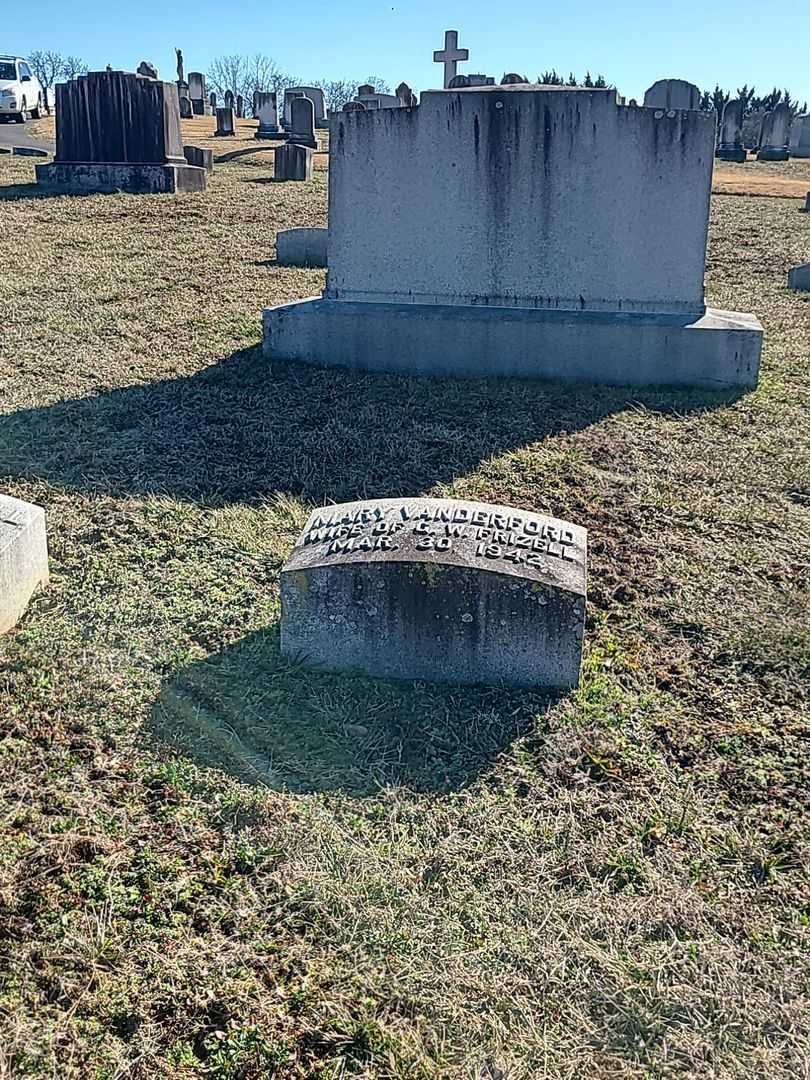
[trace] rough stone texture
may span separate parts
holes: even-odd
[[[799,291],[810,291],[810,263],[806,263],[795,267],[789,271],[788,284],[791,289]],[[810,201],[810,195],[808,195],[808,201]]]
[[[179,104],[176,85],[124,72],[92,72],[57,86],[57,143],[55,163],[173,164],[184,165],[180,127]]]
[[[328,230],[324,228],[297,228],[281,231],[277,234],[276,243],[278,264],[286,266],[317,267],[327,267],[327,242]]]
[[[32,595],[38,586],[47,584],[49,575],[45,515],[40,507],[0,494],[0,633],[5,633],[15,625],[24,612]]]
[[[790,153],[791,157],[802,158],[810,157],[810,115],[801,115],[795,117],[792,124],[791,130]]]
[[[745,102],[742,98],[728,101],[723,110],[722,120],[719,133],[719,141],[716,153],[717,159],[739,162],[746,162],[747,154],[743,144],[743,124],[745,109]]]
[[[578,685],[584,627],[588,533],[577,525],[511,508],[465,501],[430,499],[391,499],[339,505],[314,511],[281,574],[281,653],[330,670],[363,672],[372,676],[463,683],[493,683],[567,690]]]
[[[308,147],[317,148],[317,142],[315,136],[315,113],[314,104],[308,97],[297,97],[292,100],[291,107],[291,122],[288,132],[289,142]]]
[[[693,386],[713,390],[757,386],[763,328],[755,316],[709,308],[700,316],[550,311],[510,308],[340,302],[315,298],[268,309],[264,312],[264,354],[274,362],[288,361],[417,375],[468,377],[522,377],[617,385],[650,385]],[[333,256],[329,238],[329,266]]]
[[[699,88],[685,80],[675,79],[664,79],[656,82],[645,92],[643,103],[644,107],[653,108],[691,110],[699,109],[701,96]]]
[[[715,388],[756,385],[763,330],[754,317],[704,309],[703,281],[715,132],[714,114],[618,106],[615,91],[514,86],[423,92],[419,109],[340,113],[330,135],[329,253],[326,298],[270,309],[264,319],[264,350],[273,361],[296,360],[360,368],[440,375],[515,375],[617,384],[691,385]]]
[[[763,119],[760,134],[760,147],[757,154],[757,160],[771,161],[788,159],[791,125],[791,116],[789,107],[783,103],[767,113]]]
[[[254,95],[253,106],[254,115],[259,119],[259,126],[254,137],[260,139],[279,138],[280,132],[277,111],[277,96],[275,92],[256,91]]]
[[[35,166],[37,183],[45,189],[65,193],[85,194],[91,192],[107,193],[124,192],[132,194],[167,194],[205,191],[206,184],[206,170],[188,165],[145,165],[104,163],[55,163]]]
[[[288,143],[275,149],[274,157],[274,176],[276,180],[295,181],[307,181],[312,179],[314,158],[313,151],[310,147],[292,143]]]
[[[146,61],[142,61],[136,70],[136,73],[144,77],[157,80],[159,76],[156,66],[150,62]]]
[[[189,165],[204,169],[208,173],[213,172],[213,151],[191,145],[184,145],[183,149],[186,160]]]
[[[290,131],[293,123],[292,104],[296,98],[307,97],[313,102],[315,124],[315,128],[328,128],[328,122],[326,116],[325,97],[322,89],[318,87],[304,86],[288,88],[284,94],[284,100],[283,119],[285,130]]]
[[[615,91],[517,86],[424,92],[418,109],[338,114],[330,140],[330,266],[327,295],[333,298],[389,302],[523,306],[578,310],[701,312],[715,129],[713,114],[679,112],[673,117],[617,105]]]
[[[234,110],[229,107],[218,108],[216,110],[216,128],[214,135],[218,137],[229,137],[235,135],[235,129]]]

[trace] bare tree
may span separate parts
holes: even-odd
[[[365,84],[372,85],[376,93],[381,94],[391,94],[392,92],[390,85],[381,77],[376,75],[368,75],[364,81]]]
[[[31,53],[28,59],[36,77],[45,90],[50,90],[61,75],[64,62],[63,57],[57,52],[53,50],[38,50]]]
[[[313,84],[320,87],[324,93],[325,104],[328,111],[340,111],[345,104],[354,98],[359,83],[353,80],[344,79],[340,80],[318,80]]]
[[[73,79],[80,75],[86,74],[88,70],[87,64],[81,58],[70,55],[63,60],[62,68],[60,72],[60,78],[68,80]]]
[[[297,81],[295,77],[283,72],[273,58],[257,53],[251,56],[235,54],[214,58],[206,76],[211,87],[221,98],[229,89],[235,97],[242,95],[248,105],[252,104],[255,91],[259,90],[275,92],[280,96],[287,87],[295,85]]]

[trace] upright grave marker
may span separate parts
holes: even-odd
[[[205,190],[206,171],[188,165],[184,155],[180,129],[180,113],[177,89],[174,84],[123,72],[92,72],[57,86],[57,144],[54,162],[36,167],[37,182],[47,189],[65,192],[120,191],[135,193],[167,193]]]
[[[263,348],[269,358],[412,374],[539,377],[613,384],[691,385],[715,388],[756,385],[763,329],[753,316],[705,308],[703,285],[716,124],[714,113],[620,106],[615,90],[510,85],[423,92],[418,109],[340,112],[330,131],[328,276],[324,296],[266,311]]]
[[[277,96],[275,92],[256,91],[254,94],[253,105],[254,116],[259,119],[259,126],[255,134],[255,138],[264,139],[279,138],[280,134],[277,111]]]
[[[307,97],[295,97],[291,103],[291,122],[288,134],[289,142],[314,149],[318,147],[315,135],[315,110],[314,103]]]
[[[314,511],[281,574],[281,652],[330,670],[363,672],[372,676],[464,683],[495,683],[566,690],[578,684],[585,617],[587,530],[570,523],[521,510],[474,502],[432,499],[392,499],[344,504]]]
[[[220,137],[235,136],[234,110],[229,107],[225,107],[216,109],[216,125],[215,136]]]
[[[790,153],[791,157],[800,158],[806,158],[810,157],[810,115],[799,115],[794,118],[791,129]]]
[[[292,105],[297,98],[306,97],[314,104],[315,129],[328,128],[328,122],[326,115],[325,95],[321,87],[301,86],[287,88],[284,93],[283,121],[285,130],[290,131],[293,122]]]
[[[788,160],[791,124],[791,114],[788,105],[783,102],[763,117],[760,135],[760,145],[757,155],[757,160],[772,161],[779,161]]]
[[[716,155],[718,159],[742,163],[747,160],[747,153],[743,144],[743,124],[745,112],[745,102],[742,98],[728,101],[724,107]]]
[[[443,65],[444,72],[443,79],[443,86],[446,90],[457,73],[458,62],[469,60],[469,49],[458,47],[458,30],[445,30],[445,38],[444,49],[435,51],[433,55],[434,62]]]
[[[645,92],[643,103],[644,107],[671,110],[699,110],[701,94],[698,87],[684,80],[676,79],[664,79],[656,82]]]
[[[207,111],[206,104],[206,94],[205,77],[203,73],[199,72],[189,72],[188,79],[188,88],[189,96],[192,102],[193,111],[195,115],[205,115]]]

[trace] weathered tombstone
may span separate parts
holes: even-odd
[[[291,123],[288,135],[288,140],[293,143],[315,149],[317,145],[315,134],[315,115],[314,104],[308,97],[297,97],[292,100],[291,107]]]
[[[154,64],[142,60],[135,72],[145,78],[158,79],[158,71]]]
[[[47,584],[49,576],[45,515],[42,508],[5,495],[0,495],[0,634],[7,632],[18,622],[38,586]]]
[[[311,147],[289,142],[275,149],[274,164],[274,176],[276,180],[287,181],[307,181],[312,179],[314,164],[314,153]]]
[[[326,115],[325,97],[321,87],[313,87],[299,86],[286,89],[284,95],[283,122],[286,131],[290,131],[292,123],[292,103],[296,98],[307,97],[313,102],[316,129],[328,128],[328,121]]]
[[[211,92],[209,96],[209,107],[211,111],[211,115],[215,115],[217,106],[217,96],[215,92]]]
[[[448,84],[448,89],[462,89],[470,87],[472,84],[470,78],[466,75],[460,74],[453,77]]]
[[[526,77],[516,73],[506,73],[502,78],[501,85],[519,85],[528,83],[528,79]]]
[[[787,104],[781,103],[765,115],[762,124],[760,139],[760,147],[757,154],[757,160],[774,161],[788,160],[791,123],[791,113]]]
[[[810,157],[810,115],[799,115],[794,118],[791,129],[790,156],[797,158],[806,158]]]
[[[362,86],[358,88],[357,96],[355,100],[360,103],[368,110],[375,110],[391,108],[398,108],[402,107],[402,102],[398,96],[376,92],[372,86]]]
[[[375,87],[370,84],[362,84],[357,89],[357,97],[370,96],[374,95],[376,91]]]
[[[358,101],[350,101],[343,105],[342,111],[345,112],[366,111],[366,105]]]
[[[434,376],[519,376],[621,384],[691,385],[714,388],[756,385],[763,330],[754,316],[706,309],[703,287],[716,124],[713,112],[620,107],[615,90],[525,86],[422,92],[418,110],[389,110],[384,124],[373,124],[362,114],[342,111],[332,125],[329,152],[329,268],[324,296],[268,310],[264,318],[264,350],[274,362],[291,361]],[[538,182],[538,146],[542,148],[542,183]]]
[[[789,271],[788,282],[790,288],[797,291],[810,291],[810,263],[797,265]]]
[[[244,102],[244,97],[241,95],[237,95],[236,102],[236,115],[238,119],[244,119],[245,115]]]
[[[214,133],[215,137],[227,137],[235,135],[234,111],[231,107],[216,108],[216,129]]]
[[[408,84],[403,81],[397,87],[395,93],[401,107],[409,108],[414,107],[418,104],[416,96]]]
[[[233,110],[235,108],[234,95],[231,90],[226,90],[224,94],[224,107],[229,108]]]
[[[254,115],[259,119],[259,126],[255,134],[255,138],[262,139],[278,138],[280,134],[277,112],[277,96],[275,92],[256,91],[254,95],[253,108]]]
[[[645,92],[643,103],[644,107],[671,110],[699,110],[701,96],[699,88],[695,85],[681,79],[664,79],[656,82]]]
[[[448,89],[452,79],[456,76],[458,62],[469,60],[469,49],[458,47],[458,30],[445,30],[445,36],[444,49],[435,51],[433,55],[434,62],[442,64],[444,69],[443,82],[443,87]]]
[[[495,78],[481,73],[472,73],[466,76],[469,81],[468,85],[475,87],[484,86],[491,86],[495,85]]]
[[[189,97],[191,98],[193,110],[195,115],[206,115],[206,96],[205,77],[203,73],[197,72],[189,72],[188,80],[189,88]]]
[[[205,190],[205,171],[189,166],[184,156],[180,128],[180,111],[176,85],[129,73],[104,71],[78,77],[57,86],[57,107],[56,154],[53,163],[36,167],[37,180],[44,188],[63,192],[122,191],[133,193],[167,193]]]
[[[314,511],[281,573],[281,652],[327,670],[361,672],[372,676],[457,683],[492,683],[565,690],[578,686],[586,604],[587,532],[571,523],[512,508],[457,500],[415,498],[349,503]]]
[[[184,145],[183,149],[185,158],[189,164],[199,168],[203,168],[207,173],[213,172],[213,151],[191,145]]]
[[[191,99],[185,95],[179,98],[179,106],[181,119],[192,119],[194,114]]]
[[[297,228],[279,231],[276,239],[277,259],[278,265],[325,268],[327,264],[327,228]]]
[[[745,162],[747,158],[747,153],[743,145],[743,125],[746,103],[744,99],[728,100],[723,110],[716,156],[718,159],[737,162]]]

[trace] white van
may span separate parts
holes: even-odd
[[[28,62],[22,58],[0,55],[0,119],[11,118],[23,124],[30,117],[37,119],[41,117],[44,106],[44,92],[38,80],[32,71]]]

